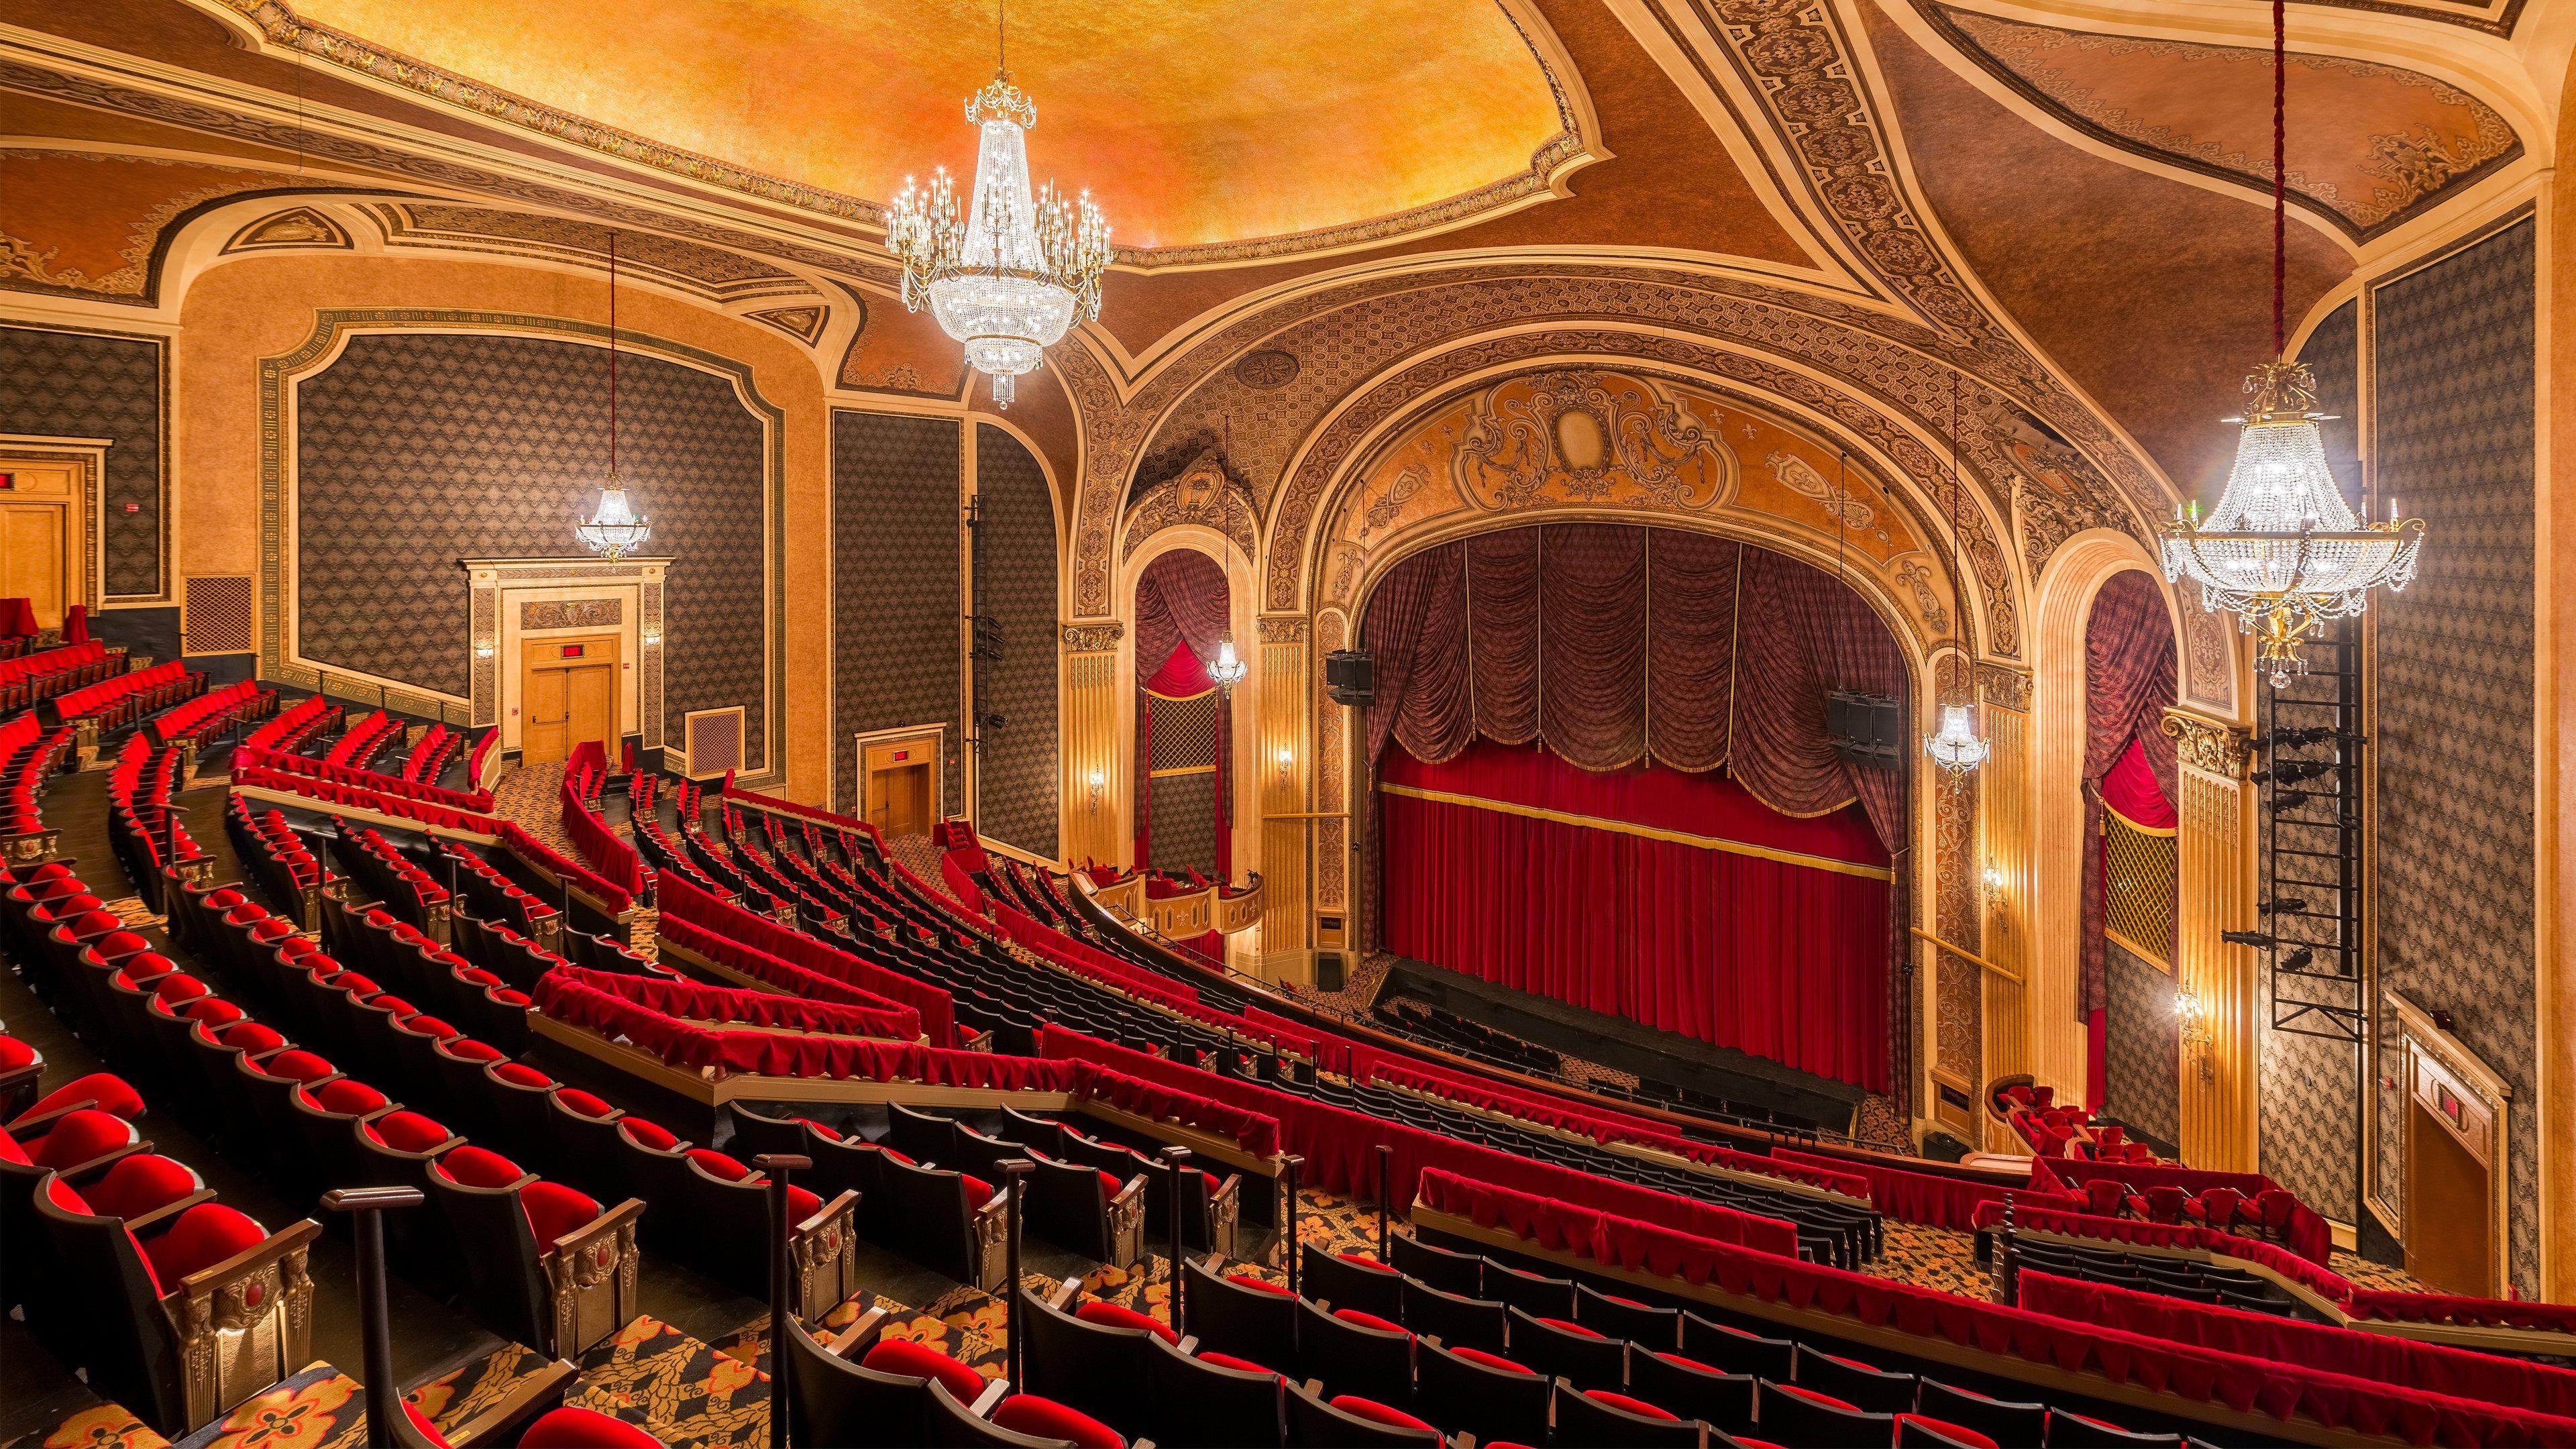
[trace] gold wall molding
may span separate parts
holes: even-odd
[[[1123,623],[1113,622],[1065,626],[1062,631],[1062,642],[1065,652],[1072,654],[1089,653],[1115,653],[1124,632]]]
[[[1128,790],[1123,780],[1117,736],[1119,719],[1117,625],[1066,631],[1069,646],[1075,633],[1105,637],[1105,646],[1068,650],[1063,665],[1061,732],[1063,743],[1060,837],[1066,862],[1094,861],[1114,865],[1122,861],[1133,843],[1121,840],[1119,826]]]
[[[2247,772],[2251,748],[2250,735],[2244,730],[2183,711],[2166,710],[2159,728],[2176,742],[2179,762],[2185,767],[2230,780],[2242,780]]]
[[[2028,671],[1995,664],[1981,663],[1976,668],[1976,682],[1980,697],[1990,706],[2027,713],[2031,707],[2032,677]]]
[[[1983,953],[2007,972],[1980,972],[1982,1078],[1978,1090],[1999,1077],[2030,1071],[2031,1056],[2026,1020],[2032,934],[2026,908],[2034,878],[2031,720],[2027,712],[1989,704],[1985,712],[1991,754],[1977,776],[1981,798],[1977,821],[1983,870],[1995,878],[1992,890],[1980,883]],[[1980,1104],[1977,1116],[1990,1132],[1999,1127]],[[1986,1144],[1999,1150],[2012,1146],[1999,1140]]]
[[[2181,1067],[2180,1146],[2182,1161],[2196,1168],[2249,1172],[2258,1170],[2257,963],[2251,949],[2224,941],[2223,932],[2254,925],[2251,861],[2247,851],[2248,784],[2188,761],[2179,778],[2176,953],[2178,989],[2196,998],[2210,1030],[2207,1041],[2184,1046]],[[2222,763],[2229,758],[2223,742],[2236,732],[2211,727],[2199,737]],[[2241,748],[2232,756],[2241,769]]]
[[[1304,643],[1310,636],[1310,622],[1304,617],[1277,617],[1265,616],[1256,621],[1262,643]]]
[[[1264,639],[1261,649],[1259,746],[1254,760],[1237,764],[1239,773],[1248,764],[1257,774],[1262,815],[1260,864],[1265,898],[1260,938],[1263,955],[1276,963],[1283,952],[1303,952],[1312,944],[1309,851],[1313,821],[1304,817],[1313,753],[1308,728],[1308,703],[1312,688],[1304,619],[1298,619],[1295,639]],[[1299,980],[1310,979],[1311,967],[1298,968]]]

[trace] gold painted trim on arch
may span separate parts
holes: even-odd
[[[2104,802],[2103,810],[2106,817],[2117,820],[2125,828],[2142,835],[2161,837],[2172,837],[2178,835],[2180,826],[2164,827],[2152,827],[2137,822]]]
[[[1382,783],[1377,788],[1384,793],[1617,833],[1882,881],[1892,880],[1891,868],[1864,865],[1719,838],[1453,793]]]

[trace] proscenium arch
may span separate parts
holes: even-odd
[[[1299,611],[1311,615],[1335,602],[1325,597],[1328,524],[1349,493],[1385,453],[1440,411],[1501,379],[1564,368],[1613,370],[1692,385],[1743,400],[1740,404],[1843,454],[1906,512],[1949,583],[1956,635],[1978,655],[1992,653],[1994,607],[1998,598],[2020,618],[2027,615],[2013,589],[2017,581],[2008,525],[1988,507],[1982,489],[1962,485],[1962,509],[1973,509],[1999,552],[2004,588],[1994,591],[1973,566],[1961,567],[1966,546],[1941,498],[1923,496],[1920,479],[1846,421],[1708,369],[1654,357],[1568,351],[1516,358],[1473,370],[1414,400],[1370,428],[1344,455],[1306,523],[1299,565]],[[1737,537],[1832,568],[1832,556],[1812,554],[1813,544],[1788,536],[1736,531],[1725,519],[1641,510],[1584,510],[1550,507],[1546,517],[1595,517],[1614,522],[1669,524]],[[1844,391],[1844,401],[1885,421],[1937,458],[1947,457],[1943,441],[1923,435],[1908,417],[1881,409]],[[1389,563],[1373,559],[1350,605],[1355,636],[1369,589]],[[1525,515],[1478,515],[1464,523],[1435,530],[1439,542],[1474,532],[1476,518],[1524,519]],[[1279,526],[1279,492],[1275,487],[1263,524],[1265,545]],[[1890,629],[1900,640],[1917,641],[1913,625],[1899,624]],[[1839,388],[1830,377],[1816,375],[1817,382]]]
[[[2025,1061],[2037,1082],[2057,1088],[2064,1100],[2081,1100],[2087,1079],[2085,1026],[2075,1012],[2080,993],[2082,851],[2090,847],[2083,834],[2082,766],[2086,731],[2088,623],[2099,592],[2115,575],[2139,571],[2154,580],[2164,601],[2179,659],[2188,653],[2179,600],[2152,557],[2135,540],[2113,529],[2091,529],[2072,537],[2054,554],[2041,580],[2039,612],[2034,622],[2030,779],[2032,875],[2024,905],[2032,946],[2025,964],[2027,1001],[2023,1016],[2028,1039]]]
[[[1904,872],[1904,918],[1894,923],[1888,1001],[1903,1017],[1890,1023],[1890,1050],[1901,1055],[1896,1076],[1913,1095],[1915,1113],[1922,1111],[1931,1024],[1925,979],[1918,979],[1907,927],[1921,925],[1937,895],[1938,811],[1945,798],[1938,771],[1910,763],[1906,838],[1897,849],[1911,864]],[[1364,575],[1350,604],[1348,648],[1360,648],[1375,589],[1395,567],[1435,547],[1491,533],[1555,523],[1592,522],[1705,534],[1768,549],[1815,567],[1831,568],[1830,557],[1820,561],[1806,550],[1780,547],[1753,530],[1720,528],[1711,520],[1620,511],[1552,508],[1476,518],[1473,525],[1410,541]],[[1345,901],[1354,949],[1377,949],[1374,879],[1378,870],[1375,761],[1365,756],[1365,729],[1344,730],[1354,864]],[[1903,667],[1915,726],[1900,746],[1912,750],[1912,731],[1925,733],[1938,703],[1933,694],[1935,660],[1943,653],[1957,651],[1956,641],[1915,648],[1905,632],[1888,622],[1902,608],[1869,581],[1843,578],[1889,632]],[[1313,690],[1319,708],[1341,708],[1322,699],[1320,671]]]

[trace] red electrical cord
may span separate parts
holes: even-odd
[[[617,349],[616,234],[612,230],[608,242],[609,296],[609,410],[610,417],[609,474],[612,484],[617,480],[618,411],[618,364]]]

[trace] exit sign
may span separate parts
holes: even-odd
[[[0,491],[15,491],[15,473],[0,472]]]
[[[581,644],[561,645],[559,658],[573,659],[585,657],[586,645]]]

